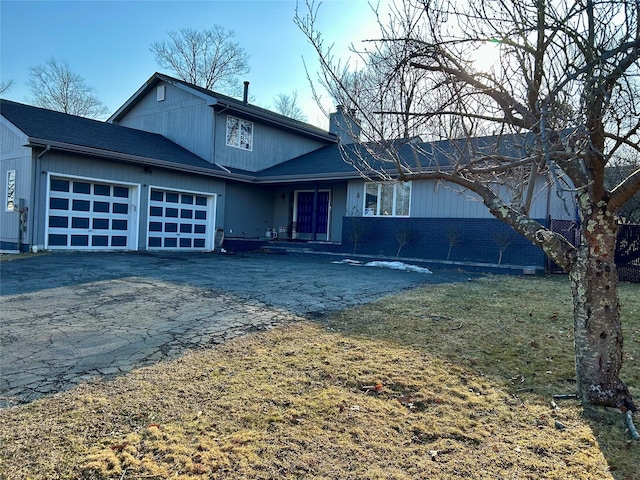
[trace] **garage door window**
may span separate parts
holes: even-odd
[[[135,248],[135,245],[130,245],[133,229],[134,211],[128,199],[132,198],[132,187],[106,184],[83,180],[51,177],[49,181],[49,210],[47,222],[48,229],[47,234],[48,246],[55,248]]]
[[[207,222],[209,216],[207,212],[212,207],[213,197],[188,193],[171,192],[151,188],[150,195],[148,234],[148,248],[157,249],[161,248],[178,249],[202,249],[207,248],[208,241],[212,234],[212,229]]]

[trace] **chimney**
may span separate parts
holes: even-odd
[[[360,122],[355,118],[355,109],[348,109],[343,105],[336,105],[336,112],[330,113],[330,123],[329,132],[337,135],[341,144],[350,144],[358,142],[360,138],[361,129]]]
[[[248,103],[248,98],[249,86],[250,82],[248,81],[244,81],[244,86],[243,101],[245,104]]]

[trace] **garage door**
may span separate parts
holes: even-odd
[[[148,249],[207,250],[213,250],[213,221],[215,217],[215,196],[211,195],[188,192],[168,191],[157,188],[151,188],[150,193],[148,231]]]
[[[109,250],[132,250],[137,248],[136,239],[137,212],[134,203],[134,196],[137,200],[137,186],[107,183],[80,179],[50,176],[47,221],[47,249]]]

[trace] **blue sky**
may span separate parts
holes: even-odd
[[[216,23],[235,32],[235,38],[250,56],[251,72],[243,79],[251,82],[250,91],[255,103],[264,107],[273,106],[273,98],[279,93],[298,92],[298,99],[310,122],[325,128],[328,124],[311,97],[311,90],[304,71],[303,58],[314,75],[318,66],[313,50],[304,36],[293,23],[296,5],[295,0],[115,1],[34,1],[0,0],[0,78],[15,82],[10,90],[3,97],[24,103],[29,95],[27,84],[29,68],[44,63],[51,57],[68,62],[72,71],[82,76],[112,113],[128,99],[154,72],[160,70],[149,48],[152,42],[167,39],[167,32],[186,27],[202,30]],[[324,0],[320,8],[319,20],[323,36],[336,45],[336,53],[346,57],[348,45],[376,35],[375,20],[367,1],[356,0]],[[304,8],[304,0],[300,0],[300,9]]]

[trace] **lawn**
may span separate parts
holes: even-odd
[[[0,479],[12,479],[277,479],[454,479],[638,479],[640,443],[630,441],[619,413],[603,410],[588,419],[575,400],[552,402],[552,395],[574,392],[571,306],[567,278],[491,276],[462,284],[430,286],[409,291],[358,308],[240,338],[212,349],[188,353],[182,358],[135,371],[109,382],[92,382],[65,393],[0,411]],[[626,350],[623,378],[640,401],[640,370],[635,359],[640,358],[640,285],[625,284],[620,287]]]

